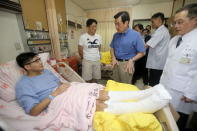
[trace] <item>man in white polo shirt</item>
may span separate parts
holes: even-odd
[[[147,68],[149,69],[149,77],[148,82],[150,86],[153,86],[159,83],[160,77],[161,75],[166,61],[168,49],[168,44],[170,40],[170,35],[168,30],[164,25],[164,14],[159,12],[155,14],[151,17],[152,27],[153,28],[157,30],[151,35],[151,39],[147,42],[145,46],[148,47],[149,47],[149,51],[147,60],[146,67]]]
[[[82,60],[82,78],[87,82],[97,82],[98,79],[101,79],[101,73],[100,56],[100,50],[102,41],[100,35],[96,34],[97,25],[97,21],[94,19],[88,19],[86,23],[87,29],[87,33],[84,33],[80,38],[78,47],[79,55],[81,56]]]

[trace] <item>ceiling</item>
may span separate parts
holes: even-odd
[[[147,4],[156,3],[163,2],[174,1],[172,0],[70,0],[80,7],[85,10],[101,9],[106,8],[111,8],[118,7],[129,6],[141,4]]]

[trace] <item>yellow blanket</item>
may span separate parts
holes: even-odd
[[[94,129],[97,131],[162,131],[162,128],[160,124],[156,118],[153,114],[148,114],[137,112],[139,113],[128,113],[120,115],[115,115],[111,113],[103,112],[96,112],[94,118],[94,123],[93,121]],[[133,85],[120,83],[110,80],[107,83],[105,90],[108,91],[135,91],[139,89],[137,87]]]

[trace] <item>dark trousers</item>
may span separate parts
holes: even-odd
[[[144,85],[148,85],[148,69],[146,68],[144,68],[144,74],[143,72],[142,77]]]
[[[186,126],[189,116],[188,114],[183,114],[185,113],[178,112],[180,116],[179,120],[177,121],[177,125],[180,131],[186,131]]]
[[[158,84],[159,84],[160,78],[162,74],[163,70],[150,69],[149,72],[149,77],[148,81],[150,82],[148,82],[150,86],[154,86]]]
[[[135,67],[135,71],[133,75],[132,82],[132,84],[135,84],[138,79],[142,78],[143,80],[144,85],[148,85],[148,70],[149,69],[145,68],[145,64],[146,64],[143,58],[141,59],[137,61],[136,60]]]
[[[148,57],[148,50],[146,54],[146,55],[137,61],[135,63],[135,71],[133,75],[132,82],[132,84],[135,84],[138,79],[142,78],[143,80],[144,85],[148,85],[148,69],[146,67],[147,55]]]

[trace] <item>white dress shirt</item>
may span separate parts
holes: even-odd
[[[170,40],[170,35],[168,29],[163,25],[161,25],[152,35],[150,40],[146,43],[149,47],[149,51],[146,65],[146,68],[153,69],[163,70],[163,69],[166,61],[168,49],[168,45]]]

